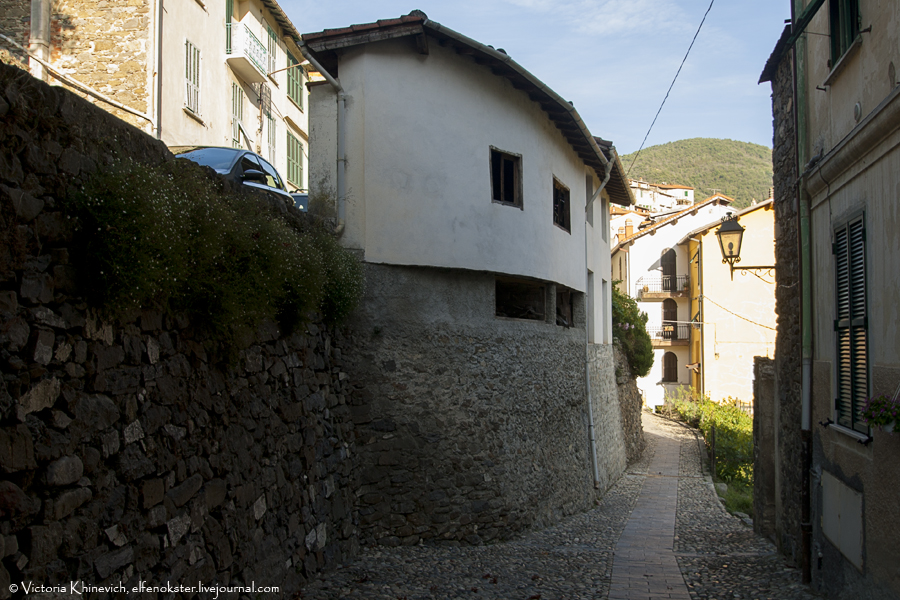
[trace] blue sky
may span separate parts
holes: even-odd
[[[278,0],[301,34],[399,16],[419,8],[431,19],[480,42],[505,49],[513,59],[568,100],[572,101],[593,134],[613,141],[621,155],[638,149],[709,4],[709,0],[461,0],[452,2],[428,0]],[[674,88],[647,141],[646,147],[692,137],[716,137],[772,145],[770,85],[756,83],[790,13],[789,0],[716,0]]]

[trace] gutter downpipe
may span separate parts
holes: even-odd
[[[590,332],[588,326],[588,319],[586,319],[585,328],[585,375],[586,395],[588,414],[588,428],[592,469],[593,474],[594,488],[600,489],[599,466],[597,458],[591,386],[590,353]],[[604,165],[605,170],[604,177],[600,185],[586,205],[585,214],[606,186],[611,176],[611,169],[617,157],[615,147],[610,147],[612,160],[606,160],[601,151],[600,155],[606,161]],[[589,272],[587,268],[589,252],[588,241],[587,220],[585,217],[585,233],[584,237],[585,253],[586,298],[590,293],[589,287],[590,283]],[[595,322],[596,318],[589,321]],[[603,323],[604,329],[607,323]],[[601,301],[605,301],[604,297]]]
[[[154,110],[152,116],[151,126],[155,131],[157,139],[161,140],[161,125],[162,91],[162,38],[164,7],[164,0],[156,0],[157,4],[157,12],[155,38],[156,48],[155,57],[155,63],[153,67],[153,77],[155,77],[155,102]]]
[[[693,241],[697,242],[698,246],[697,256],[698,288],[698,309],[699,321],[701,325],[700,342],[700,371],[698,379],[700,384],[699,394],[702,399],[704,397],[705,383],[705,378],[703,370],[705,363],[705,329],[701,326],[704,322],[703,307],[703,298],[702,257],[702,237],[700,238],[689,238]]]
[[[799,36],[793,48],[793,85],[795,113],[796,164],[799,175],[797,195],[801,274],[801,457],[801,549],[801,577],[804,584],[811,583],[811,492],[810,488],[811,448],[811,374],[812,352],[812,303],[811,292],[810,207],[803,174],[807,151],[805,146],[807,139],[807,116],[806,112],[807,90],[805,83],[806,71],[806,39]],[[792,4],[792,24],[795,20],[797,5],[802,9],[802,0],[795,0]]]
[[[50,37],[51,11],[50,0],[31,0],[31,13],[29,45],[29,69],[32,76],[48,82],[48,74],[43,61],[50,61]],[[40,62],[34,58],[41,58]]]
[[[337,177],[337,200],[338,234],[343,233],[345,220],[346,174],[346,151],[345,147],[346,127],[346,95],[341,85],[314,57],[302,39],[296,39],[297,47],[303,55],[310,63],[326,80],[334,89],[336,93],[337,109],[337,155],[336,159]]]

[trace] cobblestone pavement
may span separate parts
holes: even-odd
[[[299,592],[298,598],[329,600],[428,600],[489,598],[507,600],[615,600],[623,598],[717,600],[810,600],[818,598],[799,582],[799,571],[787,567],[770,542],[754,534],[752,529],[723,509],[702,469],[700,446],[692,430],[647,413],[642,418],[649,446],[640,460],[609,490],[592,511],[563,520],[560,524],[506,543],[472,547],[419,546],[393,548],[367,547],[353,563],[320,576]]]

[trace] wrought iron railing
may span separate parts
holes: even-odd
[[[266,47],[253,33],[245,23],[226,23],[226,54],[243,54],[258,68],[261,73],[266,74],[267,70],[268,53]]]
[[[660,326],[648,326],[647,330],[651,340],[660,341],[689,340],[691,324],[673,323],[664,323]]]
[[[689,276],[684,275],[678,276],[667,276],[641,277],[637,282],[635,288],[635,297],[640,298],[643,293],[647,292],[652,293],[689,291],[690,281]]]

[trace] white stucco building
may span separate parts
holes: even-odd
[[[689,274],[690,257],[685,246],[679,243],[688,232],[718,220],[725,215],[736,211],[729,206],[733,200],[723,195],[715,195],[697,204],[660,220],[619,240],[612,249],[612,279],[620,281],[619,290],[637,300],[640,309],[648,315],[647,327],[654,350],[654,363],[650,374],[637,380],[646,405],[653,407],[664,403],[666,391],[691,384],[691,370],[685,366],[691,364],[690,329],[695,318],[691,313],[691,282]]]
[[[604,489],[625,469],[624,445],[612,363],[609,202],[630,206],[632,198],[613,146],[591,134],[574,108],[500,50],[478,43],[415,12],[402,17],[303,35],[302,50],[323,79],[310,84],[310,203],[334,201],[345,247],[358,250],[366,265],[367,293],[353,324],[360,337],[360,359],[347,366],[356,381],[369,382],[366,396],[374,411],[393,424],[388,445],[397,461],[419,465],[404,482],[371,491],[406,498],[452,496],[465,513],[473,484],[480,498],[491,498],[499,522],[519,514],[523,522],[546,522],[590,504],[594,488]],[[455,461],[473,445],[492,448],[491,463],[504,468],[475,482],[454,482]],[[403,521],[401,503],[388,502],[370,518],[374,537],[388,535]],[[465,539],[471,517],[451,523],[428,513],[428,533]],[[374,470],[384,459],[364,455]],[[513,528],[483,536],[507,536]],[[435,454],[423,465],[424,449]]]
[[[306,68],[297,45],[298,31],[276,0],[224,0],[220,2],[150,0],[124,3],[77,0],[50,3],[28,0],[11,0],[34,19],[17,21],[12,35],[23,41],[30,39],[34,54],[50,68],[13,47],[19,58],[30,61],[34,75],[66,86],[112,113],[162,140],[169,147],[194,145],[242,147],[256,152],[275,166],[290,190],[307,188],[308,134]]]
[[[630,179],[629,184],[635,199],[635,206],[654,212],[682,209],[681,208],[694,204],[694,188],[678,184],[656,183],[646,182],[641,179]]]

